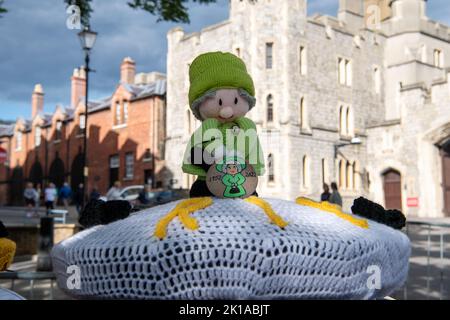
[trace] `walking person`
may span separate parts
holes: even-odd
[[[45,202],[46,209],[47,211],[47,215],[49,215],[50,211],[54,209],[54,205],[57,199],[57,195],[58,195],[55,185],[53,183],[49,183],[47,187],[44,192]]]
[[[41,203],[42,192],[42,188],[41,184],[37,184],[36,189],[37,195],[35,203],[35,211],[37,215],[37,213]]]
[[[342,207],[342,198],[338,190],[337,184],[334,181],[331,185],[332,192],[330,197],[329,198],[329,202],[335,204],[336,204]]]
[[[106,196],[108,201],[113,200],[122,200],[121,195],[121,185],[120,181],[116,181],[113,186],[113,187],[110,188]]]
[[[328,184],[324,183],[323,186],[323,193],[321,195],[321,201],[329,201],[329,199],[331,195],[330,191],[329,193],[329,188]]]
[[[34,214],[35,207],[38,194],[36,190],[31,182],[28,182],[25,189],[23,194],[26,206],[27,206],[27,210],[26,217],[31,218]]]
[[[74,192],[73,200],[77,211],[79,215],[81,211],[84,206],[84,187],[83,183],[80,183],[77,188]]]
[[[63,203],[65,210],[69,211],[69,206],[70,200],[72,196],[72,191],[68,183],[66,182],[65,182],[59,192],[59,196]]]

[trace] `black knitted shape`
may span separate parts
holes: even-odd
[[[132,207],[128,201],[120,200],[114,200],[106,202],[101,220],[102,224],[108,224],[113,222],[119,220],[127,218],[130,214]]]
[[[365,198],[361,197],[355,200],[351,208],[352,212],[356,215],[378,222],[399,230],[403,228],[406,223],[406,219],[402,212],[398,210],[386,210],[380,205]]]
[[[105,201],[99,200],[90,200],[84,208],[80,214],[79,223],[85,228],[89,228],[98,225],[102,224],[102,219],[103,213],[106,203]]]
[[[6,238],[9,234],[7,230],[6,229],[6,228],[2,222],[1,220],[0,223],[0,238]]]
[[[120,200],[114,200],[106,202],[101,200],[91,200],[86,206],[83,210],[80,215],[79,222],[84,228],[89,228],[98,225],[103,225],[108,224],[121,219],[128,217],[131,211],[132,207],[128,201]]]

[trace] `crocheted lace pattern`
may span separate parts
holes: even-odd
[[[266,199],[277,213],[290,224],[284,230],[270,223],[267,217],[260,208],[242,200],[215,199],[211,206],[193,213],[199,224],[199,229],[194,231],[185,229],[177,218],[168,225],[166,238],[160,240],[153,236],[155,224],[177,205],[178,201],[139,212],[125,219],[107,225],[97,226],[79,233],[55,246],[52,252],[54,268],[60,287],[74,297],[95,298],[166,299],[284,299],[317,298],[367,299],[385,297],[403,284],[407,276],[410,245],[408,238],[401,232],[369,220],[369,228],[362,228],[328,212],[284,200]],[[81,285],[80,289],[68,289],[67,284],[71,274],[66,272],[67,267],[73,265],[79,266]],[[367,285],[372,274],[370,266],[375,266],[380,272],[380,289]]]

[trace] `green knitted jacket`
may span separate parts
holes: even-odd
[[[184,156],[182,168],[183,172],[188,174],[197,175],[199,179],[204,180],[206,177],[206,172],[201,166],[192,164],[191,153],[191,149],[195,147],[205,150],[210,154],[213,150],[219,146],[224,146],[226,150],[233,151],[238,155],[242,157],[252,165],[257,175],[260,176],[264,174],[264,159],[262,149],[256,131],[256,126],[253,121],[246,117],[242,117],[231,122],[225,123],[221,123],[216,119],[207,119],[203,121],[201,127],[194,132],[186,148]],[[241,141],[245,138],[245,143]]]

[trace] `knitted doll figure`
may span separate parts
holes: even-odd
[[[211,206],[213,193],[209,190],[206,181],[206,175],[211,165],[223,163],[223,160],[232,157],[243,159],[244,163],[240,165],[229,166],[225,169],[230,171],[223,182],[229,183],[223,198],[229,198],[235,191],[236,198],[244,196],[245,190],[240,186],[243,182],[241,176],[233,172],[243,165],[251,165],[258,177],[264,173],[264,159],[254,122],[245,116],[250,109],[256,105],[255,92],[253,80],[247,71],[245,64],[241,59],[231,53],[215,52],[209,52],[198,56],[192,63],[189,70],[190,85],[189,94],[189,104],[194,116],[202,122],[201,127],[194,132],[186,148],[182,168],[183,172],[197,176],[197,180],[193,184],[190,190],[190,199],[182,201],[165,217],[158,224],[154,234],[159,238],[164,238],[167,227],[171,220],[178,216],[185,227],[194,230],[198,228],[197,221],[189,215],[198,210]],[[255,191],[246,201],[258,206],[265,212],[272,222],[282,228],[288,224],[273,211],[269,203],[262,199],[258,198]]]

